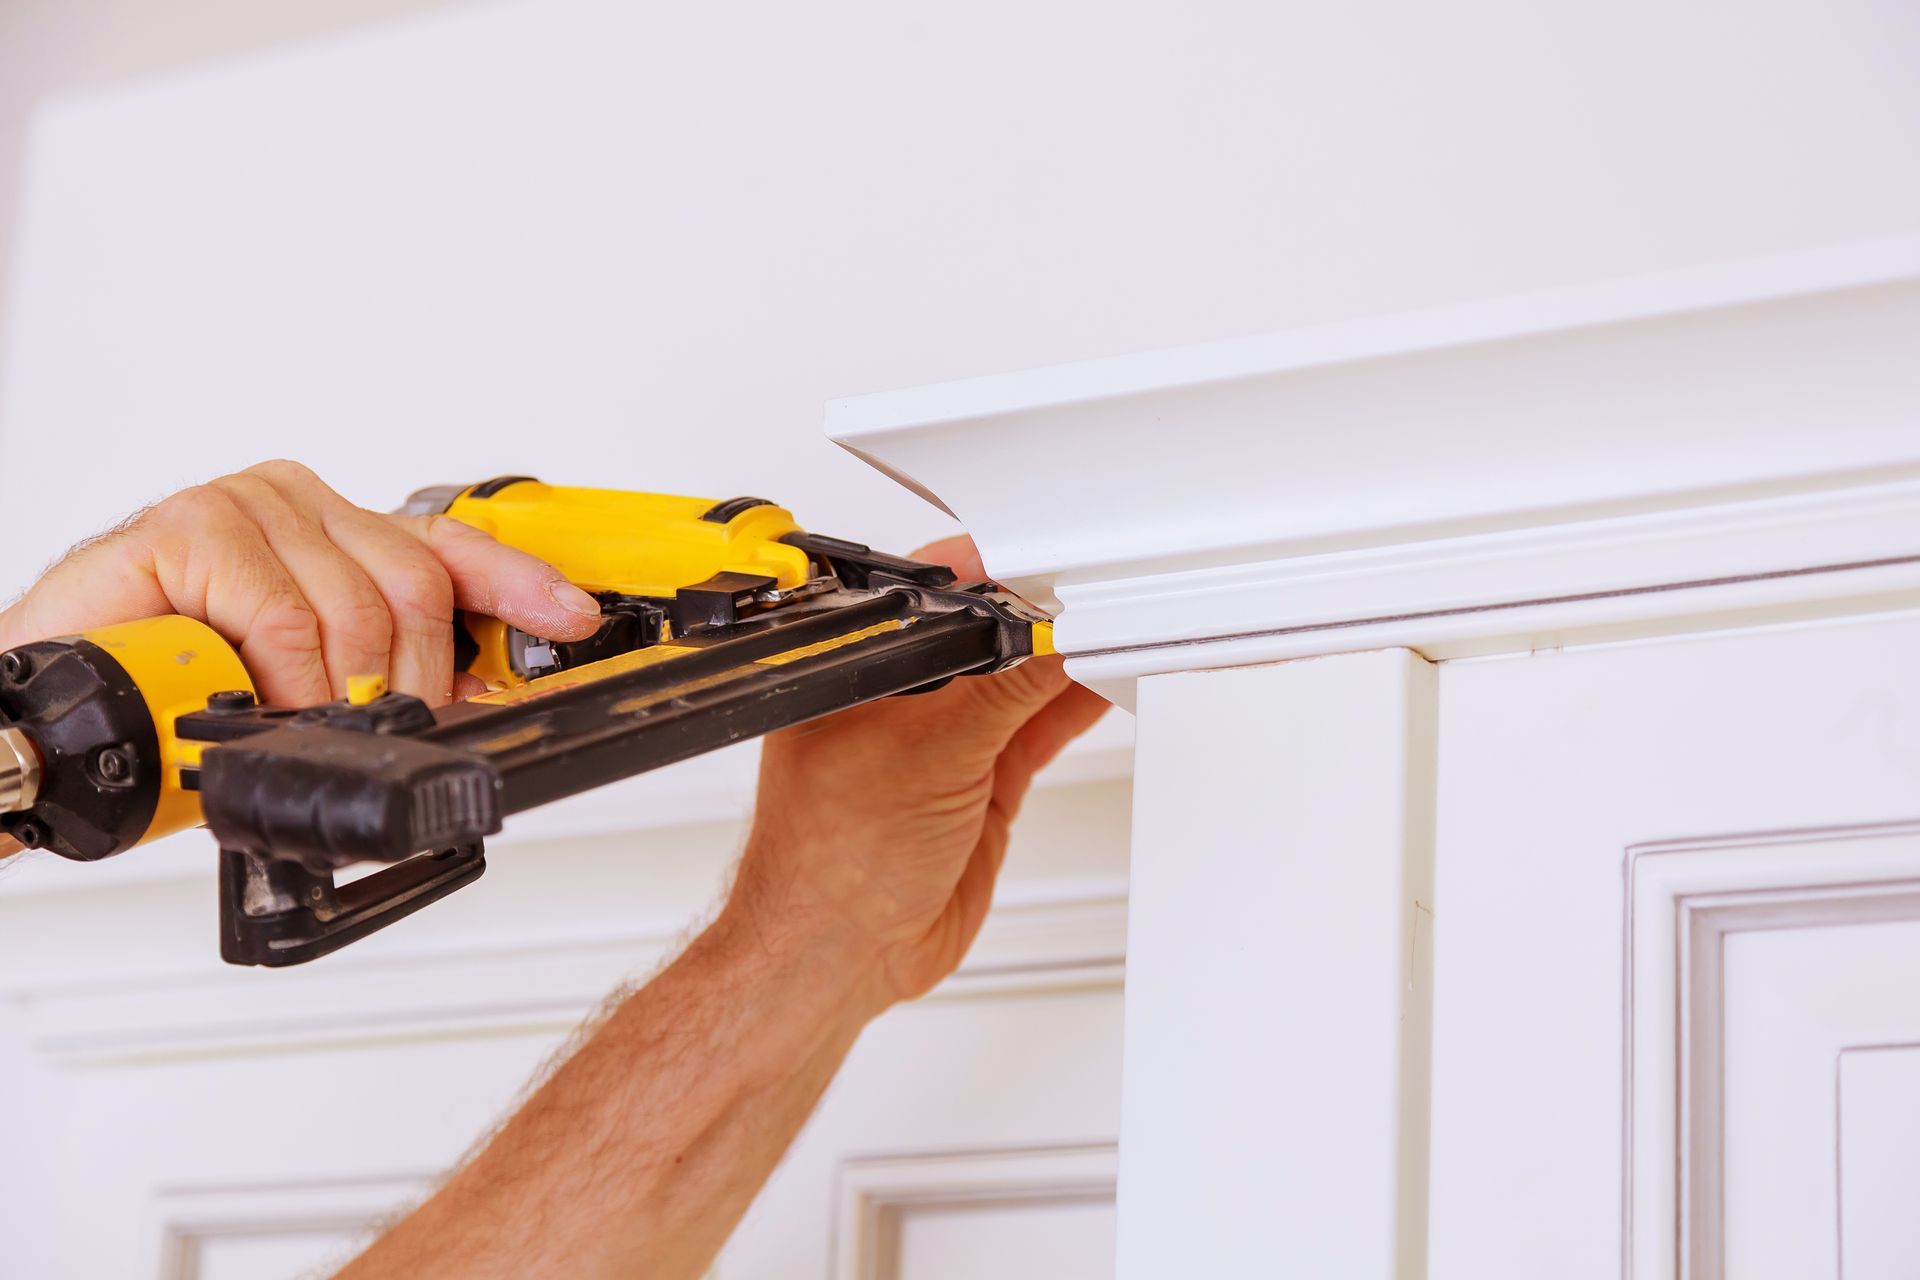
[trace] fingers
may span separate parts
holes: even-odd
[[[1073,686],[1065,675],[1062,659],[1055,656],[1032,659],[1010,670],[990,677],[970,679],[960,682],[982,735],[999,750],[1034,716]],[[958,535],[923,546],[914,558],[951,567],[962,581],[988,579],[977,548],[970,536]],[[1073,729],[1046,753],[1047,760],[1086,725]],[[1072,720],[1055,720],[1063,732]],[[1087,709],[1097,720],[1098,712]]]
[[[391,687],[438,705],[455,696],[453,662],[455,615],[454,592],[449,573],[430,552],[380,516],[349,505],[329,515],[326,528],[337,544],[363,567],[381,595],[390,617],[391,645],[388,676]]]
[[[1083,686],[1071,684],[1018,729],[1001,757],[995,773],[994,805],[1004,810],[1009,823],[1018,811],[1038,772],[1051,762],[1072,741],[1088,730],[1111,708],[1107,700]]]
[[[224,490],[208,484],[179,492],[106,535],[78,547],[50,571],[6,616],[0,640],[4,647],[140,618],[179,613],[205,621],[238,649],[264,700],[292,706],[324,701],[331,695],[317,616],[255,522]]]
[[[1085,686],[1070,683],[1068,687],[1032,717],[1015,735],[1015,741],[1031,772],[1037,772],[1051,762],[1070,743],[1093,727],[1112,707],[1106,699]]]
[[[328,688],[323,698],[345,696],[347,680],[353,675],[389,676],[389,659],[394,637],[394,619],[388,601],[365,570],[331,538],[323,524],[321,504],[293,501],[262,474],[250,471],[213,481],[258,528],[306,604],[316,626]],[[445,696],[445,683],[435,693]]]
[[[329,487],[309,470],[295,463],[275,462],[253,468],[249,473],[269,483],[291,503],[315,516],[326,538],[354,563],[376,592],[387,616],[388,649],[380,666],[343,674],[384,674],[392,688],[439,706],[455,696],[453,662],[455,594],[449,572],[424,544],[384,516],[357,507]],[[332,676],[343,676],[328,657]],[[331,622],[331,615],[322,609],[323,622]]]
[[[948,729],[951,741],[969,743],[996,757],[1024,725],[1072,684],[1065,673],[1063,660],[1056,656],[1032,658],[1008,670],[988,676],[963,677],[952,686],[956,692]]]
[[[180,613],[205,621],[237,647],[264,701],[304,706],[342,695],[350,675],[384,675],[392,687],[438,704],[456,695],[452,656],[456,607],[486,613],[545,639],[579,639],[592,635],[601,621],[597,604],[550,565],[447,517],[387,517],[356,507],[300,464],[277,460],[175,495],[111,533],[75,549],[0,617],[0,648],[146,616]]]
[[[295,463],[274,462],[252,469],[298,503],[321,514],[326,533],[365,572],[383,598],[390,617],[391,641],[389,680],[392,687],[438,704],[463,695],[455,686],[452,655],[456,609],[466,609],[496,617],[545,639],[579,639],[593,634],[601,621],[597,603],[544,561],[499,542],[487,534],[446,517],[393,517],[365,511],[334,492],[309,470]]]
[[[457,607],[495,617],[543,639],[574,640],[590,637],[600,626],[600,608],[590,595],[567,581],[551,564],[499,542],[482,531],[445,516],[387,516],[430,550],[449,573]]]
[[[980,835],[957,882],[948,911],[963,952],[978,931],[990,907],[994,887],[1008,851],[1012,827],[1037,772],[1075,738],[1088,729],[1108,710],[1111,704],[1087,688],[1071,683],[1021,726],[995,765],[991,795],[983,817]]]
[[[183,491],[162,502],[127,531],[128,540],[145,555],[149,570],[164,592],[170,611],[201,619],[236,647],[264,702],[297,706],[326,701],[332,694],[317,615],[262,531],[225,489],[207,485]]]
[[[927,545],[916,551],[911,558],[929,563],[945,565],[953,570],[961,581],[980,581],[988,578],[977,548],[970,536],[956,535]]]

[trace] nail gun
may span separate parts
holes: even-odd
[[[217,841],[221,956],[232,964],[282,966],[309,961],[361,938],[476,880],[485,869],[484,842],[509,816],[739,741],[875,699],[934,688],[957,676],[998,671],[1051,648],[1051,625],[1041,613],[990,583],[959,584],[950,570],[802,530],[787,510],[756,497],[724,501],[547,485],[528,477],[503,477],[477,485],[420,490],[402,510],[453,517],[546,560],[599,600],[603,624],[591,638],[549,642],[487,617],[464,616],[456,628],[456,667],[483,679],[489,691],[437,710],[371,676],[351,679],[344,700],[303,708],[261,706],[239,655],[208,626],[180,616],[153,618],[34,643],[0,654],[0,833],[75,860],[103,859],[204,821]],[[345,883],[336,874],[362,862],[390,865]]]

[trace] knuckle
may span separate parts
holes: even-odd
[[[265,602],[258,611],[249,630],[251,638],[259,640],[277,652],[298,655],[307,654],[318,655],[321,650],[319,619],[310,606],[301,600],[283,597]]]
[[[454,608],[454,593],[450,577],[440,565],[428,556],[416,559],[410,558],[407,563],[383,576],[380,584],[396,612],[417,618],[450,623]]]
[[[417,648],[430,647],[436,650],[444,648],[450,650],[455,638],[455,623],[452,617],[415,614],[396,617],[394,621],[394,637],[396,643],[405,643]]]
[[[226,498],[241,511],[266,511],[274,515],[287,508],[288,504],[275,487],[259,475],[252,472],[241,472],[217,479],[207,486]]]
[[[161,501],[141,521],[169,531],[201,532],[231,524],[237,512],[232,498],[215,484],[203,484],[184,489]]]
[[[1052,691],[1047,670],[1030,661],[1002,672],[969,681],[976,699],[989,713],[999,717],[1023,717],[1045,702]]]
[[[393,635],[393,618],[384,600],[371,592],[357,593],[328,609],[321,623],[329,637],[354,650],[369,653],[384,653],[389,650]]]
[[[484,532],[446,514],[430,514],[419,518],[422,522],[420,527],[424,540],[430,545],[442,545],[451,541],[470,540],[476,535],[488,537]]]
[[[229,538],[243,518],[228,492],[210,484],[197,484],[163,499],[131,525],[137,532],[152,533],[171,543],[182,541],[204,541],[208,536]]]
[[[238,474],[253,476],[270,483],[275,482],[298,484],[308,484],[319,482],[319,477],[312,469],[301,463],[290,459],[276,458],[257,463]]]
[[[255,468],[220,479],[214,484],[232,496],[240,510],[261,524],[262,528],[283,532],[299,529],[312,533],[324,534],[324,523],[320,507],[308,490],[274,482]]]
[[[1021,668],[1014,669],[975,679],[972,684],[976,700],[997,711],[1006,711],[1022,706],[1028,701],[1028,683]]]

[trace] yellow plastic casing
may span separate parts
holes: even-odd
[[[469,491],[451,502],[446,514],[554,565],[568,580],[587,590],[664,599],[724,572],[770,578],[779,589],[793,589],[807,582],[811,568],[807,552],[778,540],[800,529],[787,509],[768,504],[747,507],[723,522],[702,518],[721,504],[712,499],[555,485],[522,479],[482,498]],[[481,652],[469,670],[495,689],[520,683],[507,662],[504,627],[495,620],[471,618],[467,625]]]
[[[348,677],[346,699],[349,704],[357,707],[369,705],[383,697],[388,691],[387,681],[384,677],[376,675],[354,675]]]
[[[205,709],[210,695],[229,690],[255,691],[252,681],[235,650],[206,624],[178,615],[151,618],[92,630],[80,635],[112,657],[140,691],[155,731],[163,776],[154,813],[141,843],[200,824],[203,819],[197,793],[181,787],[180,769],[198,767],[205,743],[180,738],[174,729],[177,716]]]
[[[808,555],[777,540],[800,529],[789,512],[772,504],[748,507],[723,524],[701,518],[720,504],[711,499],[550,485],[523,479],[485,498],[464,494],[448,506],[449,515],[554,565],[571,581],[585,589],[664,598],[725,571],[773,578],[780,588],[798,587],[808,579]]]

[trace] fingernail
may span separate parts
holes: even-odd
[[[563,579],[556,579],[548,583],[548,590],[554,601],[569,611],[583,616],[597,618],[602,613],[599,604],[590,594]]]

